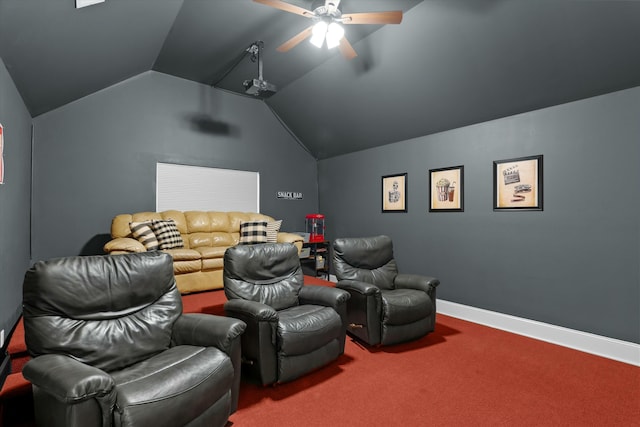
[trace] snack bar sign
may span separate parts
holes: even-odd
[[[279,199],[294,200],[302,200],[303,198],[303,193],[301,192],[281,191],[277,191],[277,198]]]

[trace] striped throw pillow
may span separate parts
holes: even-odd
[[[271,221],[267,223],[267,229],[266,227],[267,237],[267,242],[272,243],[277,243],[277,234],[281,227],[282,221],[283,220],[279,220],[277,221]]]
[[[247,222],[240,222],[240,244],[244,244],[267,243],[267,221],[251,221]]]
[[[132,222],[129,224],[133,237],[137,239],[141,243],[144,245],[147,251],[159,250],[159,244],[157,239],[151,227],[151,221],[145,221],[143,222]]]
[[[180,248],[184,247],[184,243],[176,224],[174,220],[152,220],[152,228],[158,241],[160,249],[167,249]]]

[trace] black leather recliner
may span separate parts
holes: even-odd
[[[33,386],[36,423],[40,426],[214,426],[223,426],[237,406],[240,376],[240,337],[246,326],[241,320],[203,314],[182,314],[182,299],[176,287],[171,256],[160,251],[122,255],[60,258],[36,263],[25,275],[23,307],[26,345],[33,359],[24,366],[23,373]]]
[[[388,345],[410,341],[421,337],[434,330],[436,311],[436,288],[440,283],[438,279],[432,277],[406,274],[399,274],[396,262],[394,258],[392,240],[387,236],[358,238],[339,238],[333,242],[333,264],[338,282],[336,286],[349,292],[351,296],[347,304],[349,326],[347,332],[370,345]]]
[[[228,248],[224,256],[224,290],[229,301],[224,304],[226,315],[242,319],[248,326],[242,337],[243,374],[263,385],[291,381],[338,358],[344,351],[346,332],[346,303],[350,293],[333,287],[317,286],[305,286],[297,249],[293,244],[279,243],[240,245]]]

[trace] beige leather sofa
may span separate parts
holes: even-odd
[[[238,244],[240,240],[240,222],[259,221],[274,222],[272,217],[258,213],[231,212],[179,211],[171,210],[160,212],[144,212],[119,215],[112,219],[111,230],[112,240],[106,243],[104,247],[105,253],[118,254],[147,251],[146,247],[132,235],[130,223],[158,220],[174,220],[182,238],[184,248],[162,249],[173,257],[177,285],[181,294],[223,288],[223,257],[227,248]],[[303,241],[302,237],[294,233],[277,232],[277,242],[292,242],[301,250]]]

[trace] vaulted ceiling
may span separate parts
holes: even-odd
[[[305,41],[284,54],[275,49],[310,24],[310,20],[248,0],[115,0],[76,10],[74,0],[0,0],[0,55],[33,117],[146,71],[153,70],[244,94],[243,81],[258,76],[257,64],[250,61],[244,51],[255,41],[263,41],[264,79],[278,87],[275,95],[263,100],[303,144],[320,159],[624,89],[640,85],[640,2],[607,0],[341,0],[342,13],[402,10],[405,17],[400,25],[345,25],[346,35],[359,56],[346,61],[337,50],[317,49]],[[287,0],[291,4],[312,10],[312,0]]]

